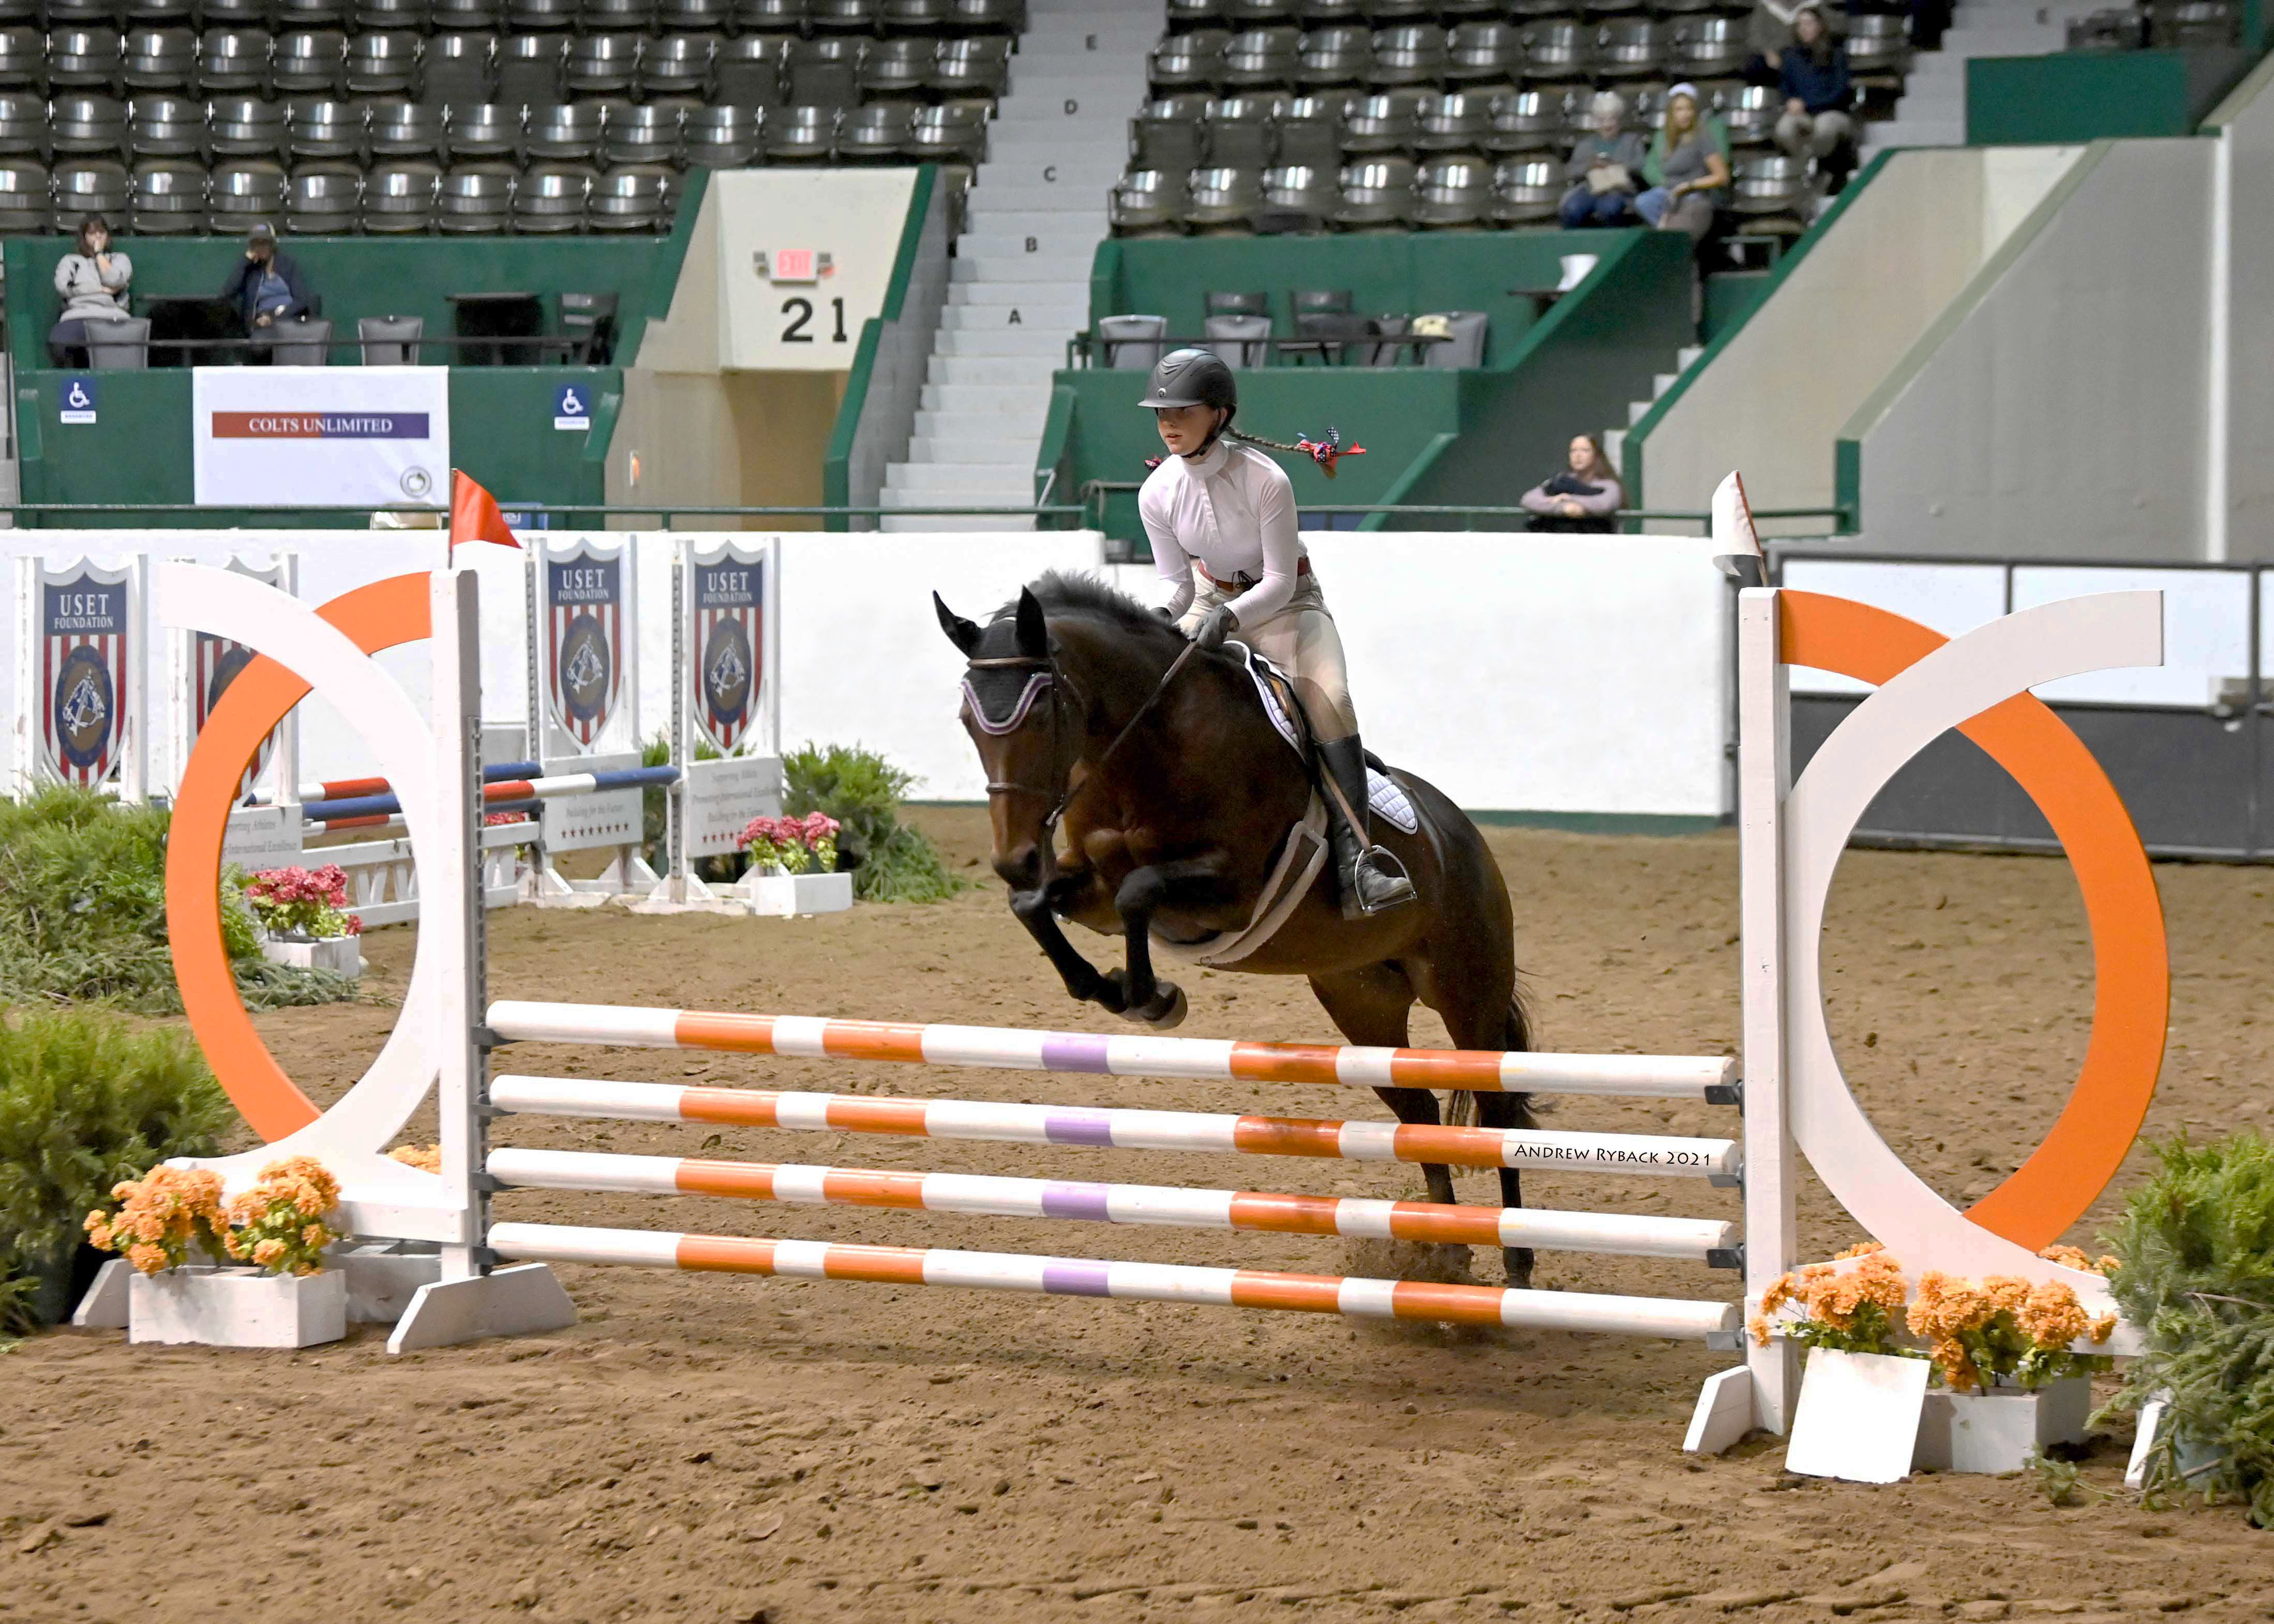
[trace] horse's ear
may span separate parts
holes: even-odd
[[[1048,628],[1042,606],[1031,590],[1022,588],[1017,611],[1016,625],[1019,650],[1021,655],[1033,659],[1046,659],[1049,654]]]
[[[945,604],[936,590],[933,595],[937,614],[941,627],[946,636],[968,657],[974,653],[983,635],[982,628],[971,620],[956,615]]]

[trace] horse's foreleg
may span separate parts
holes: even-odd
[[[1532,1125],[1525,1096],[1514,1094],[1485,1092],[1475,1094],[1479,1125],[1495,1128],[1519,1128]],[[1535,1255],[1530,1247],[1502,1247],[1502,1255],[1508,1285],[1522,1288],[1531,1285]],[[1518,1210],[1523,1207],[1519,1169],[1505,1166],[1498,1170],[1502,1207]]]
[[[1150,921],[1160,908],[1209,909],[1231,900],[1225,853],[1219,852],[1201,856],[1141,867],[1128,875],[1116,892],[1115,906],[1126,929],[1126,969],[1118,974],[1127,1016],[1158,1026],[1173,1026],[1184,1018],[1184,994],[1175,983],[1156,980],[1151,959]],[[1109,982],[1116,979],[1115,972],[1107,974]]]
[[[1065,936],[1054,910],[1053,893],[1063,890],[1066,876],[1046,885],[1011,893],[1010,906],[1013,913],[1037,943],[1060,975],[1069,995],[1078,1001],[1100,1003],[1112,1012],[1119,1013],[1123,1006],[1120,989],[1097,971]]]

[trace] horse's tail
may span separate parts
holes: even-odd
[[[1501,1049],[1511,1052],[1527,1052],[1532,1049],[1530,1018],[1520,988],[1511,989]],[[1479,1095],[1472,1090],[1454,1091],[1448,1102],[1447,1121],[1456,1125],[1476,1125],[1480,1119]],[[1532,1119],[1529,1094],[1497,1095],[1513,1105],[1516,1125],[1530,1125]]]

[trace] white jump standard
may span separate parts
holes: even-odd
[[[1718,1057],[1541,1055],[1298,1045],[486,1000],[480,875],[479,686],[471,574],[437,573],[425,583],[433,636],[433,717],[420,719],[388,675],[302,605],[258,584],[162,563],[159,601],[192,624],[260,645],[368,730],[413,834],[425,925],[402,1019],[380,1062],[327,1113],[292,1089],[202,953],[202,929],[176,933],[192,1023],[218,1076],[272,1147],[215,1162],[234,1188],[279,1150],[320,1156],[343,1177],[342,1220],[359,1237],[438,1244],[439,1278],[418,1289],[388,1344],[396,1352],[572,1325],[576,1313],[548,1266],[576,1262],[1180,1302],[1708,1340],[1730,1350],[1768,1286],[1796,1262],[1792,1199],[1803,1153],[1841,1207],[1912,1269],[2068,1284],[2090,1312],[2108,1308],[2105,1281],[2037,1256],[2105,1187],[2144,1112],[2162,1043],[2162,927],[2144,855],[2105,777],[2029,688],[2082,671],[2160,659],[2160,598],[2125,592],[2039,606],[1953,640],[1847,600],[1752,587],[1738,601],[1744,1066]],[[2019,777],[2077,858],[2098,968],[2094,1040],[2075,1094],[2042,1150],[1968,1215],[1919,1183],[1877,1136],[1840,1073],[1826,1028],[1817,954],[1836,857],[1869,799],[1927,740],[1960,725]],[[491,1221],[493,1195],[519,1188],[668,1194],[1033,1219],[1510,1244],[1743,1267],[1743,1300],[1635,1297],[919,1248]],[[536,1150],[490,1141],[514,1114],[960,1139],[1058,1152],[1100,1148],[1256,1154],[1742,1182],[1743,1221],[1492,1207],[1063,1179]],[[565,1043],[734,1051],[802,1065],[860,1061],[1126,1077],[1655,1097],[1740,1108],[1735,1139],[1448,1126],[486,1074],[498,1045]],[[1786,1429],[1796,1362],[1780,1338],[1706,1384],[1687,1447],[1718,1450],[1751,1428]],[[208,907],[228,795],[242,766],[215,748],[177,812],[169,901]],[[1784,668],[1801,659],[1879,684],[1790,783]],[[425,1175],[383,1156],[433,1088],[438,1093],[443,1170]],[[248,703],[215,737],[249,753],[267,714]],[[1733,483],[1716,501],[1716,535],[1750,535]]]

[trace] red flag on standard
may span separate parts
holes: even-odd
[[[454,470],[451,503],[450,548],[466,542],[486,542],[509,547],[518,546],[493,497],[485,487],[462,471]]]

